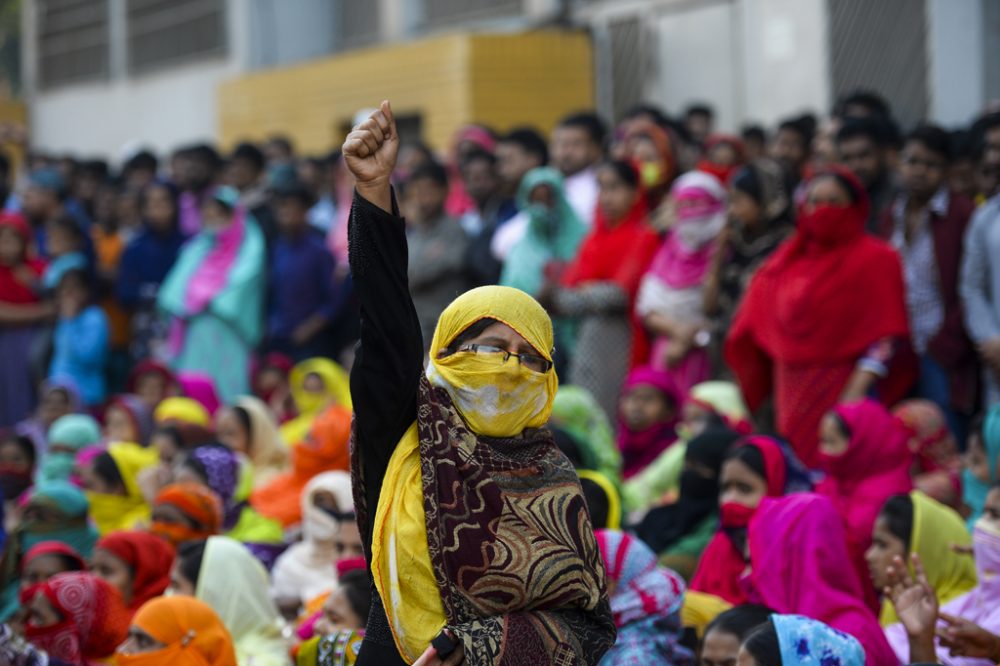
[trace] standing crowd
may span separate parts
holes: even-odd
[[[611,130],[591,111],[566,116],[547,137],[527,125],[501,133],[477,124],[459,129],[445,155],[405,140],[391,157],[391,200],[371,201],[359,180],[358,152],[304,158],[285,137],[240,145],[224,156],[208,145],[184,146],[165,159],[139,151],[114,170],[106,162],[28,151],[18,171],[0,158],[0,503],[0,663],[253,666],[353,664],[376,628],[406,663],[766,666],[797,664],[892,666],[911,663],[1000,664],[1000,111],[984,111],[967,128],[899,127],[885,99],[859,91],[840,100],[827,119],[805,115],[733,135],[716,133],[711,108],[696,104],[675,118],[648,104],[633,108]],[[519,540],[531,541],[526,561],[514,546],[504,571],[486,576],[480,544]],[[512,396],[522,384],[537,386],[546,406],[521,417]],[[491,354],[517,366],[517,378],[475,365]],[[558,570],[559,586],[540,593],[534,567]],[[528,498],[513,524],[489,511]]]

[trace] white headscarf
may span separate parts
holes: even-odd
[[[316,475],[305,487],[302,494],[302,516],[303,540],[293,545],[279,557],[273,569],[271,593],[274,599],[299,599],[305,603],[334,588],[337,580],[336,571],[333,563],[335,556],[333,540],[339,528],[336,520],[313,503],[317,492],[330,492],[336,499],[338,512],[354,512],[350,475],[342,471],[332,471]]]

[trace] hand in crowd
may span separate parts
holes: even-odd
[[[443,658],[439,657],[436,649],[433,645],[428,647],[426,651],[414,662],[414,666],[461,666],[465,664],[464,649],[460,642],[451,653],[447,657]]]
[[[916,576],[911,576],[903,558],[897,556],[887,572],[890,583],[884,590],[885,595],[892,601],[900,621],[911,638],[933,636],[938,617],[939,603],[934,591],[928,581],[919,557],[915,552],[911,559]]]
[[[974,659],[987,659],[996,663],[1000,663],[1000,637],[967,620],[944,613],[941,613],[939,618],[949,625],[939,631],[941,645],[949,649],[952,656]]]
[[[343,156],[346,165],[355,179],[358,193],[384,210],[391,211],[391,202],[390,179],[395,167],[399,146],[399,138],[389,101],[381,102],[380,109],[376,111],[365,121],[356,126],[347,137],[343,146]]]

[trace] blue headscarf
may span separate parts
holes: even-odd
[[[998,464],[1000,464],[1000,405],[996,405],[989,410],[984,421],[981,433],[981,439],[987,458],[989,474],[989,480],[985,483],[973,475],[967,467],[963,472],[963,501],[972,511],[967,523],[970,532],[982,514],[986,499],[992,485],[998,481]]]
[[[67,480],[73,469],[77,453],[85,447],[99,442],[102,436],[99,424],[90,416],[83,414],[71,414],[58,418],[48,430],[48,451],[42,458],[36,477],[38,483]],[[53,451],[53,446],[63,450]]]
[[[854,638],[819,621],[799,615],[781,615],[775,614],[770,617],[777,634],[781,657],[781,666],[811,665],[830,666],[865,666],[865,653],[860,643]]]

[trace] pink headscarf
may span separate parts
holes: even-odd
[[[825,497],[805,493],[763,499],[749,526],[752,598],[782,614],[801,614],[824,622],[834,628],[854,636],[865,648],[867,666],[898,666],[898,661],[887,641],[873,611],[865,605],[861,583],[847,556],[845,531],[832,503]]]
[[[214,380],[209,375],[202,373],[185,371],[177,374],[177,382],[184,396],[191,398],[201,404],[213,417],[221,405],[217,392]]]
[[[618,445],[624,460],[623,477],[627,479],[640,472],[676,441],[676,427],[678,422],[679,412],[685,396],[679,389],[669,373],[646,366],[634,369],[628,376],[623,388],[623,394],[638,385],[649,385],[660,391],[675,407],[674,417],[665,422],[658,423],[642,431],[633,431],[626,426],[622,419],[619,424]]]
[[[676,180],[671,191],[671,198],[678,209],[673,227],[652,262],[649,272],[669,287],[683,289],[700,284],[704,279],[716,247],[716,239],[726,224],[726,192],[718,179],[709,174],[695,171],[687,173]]]

